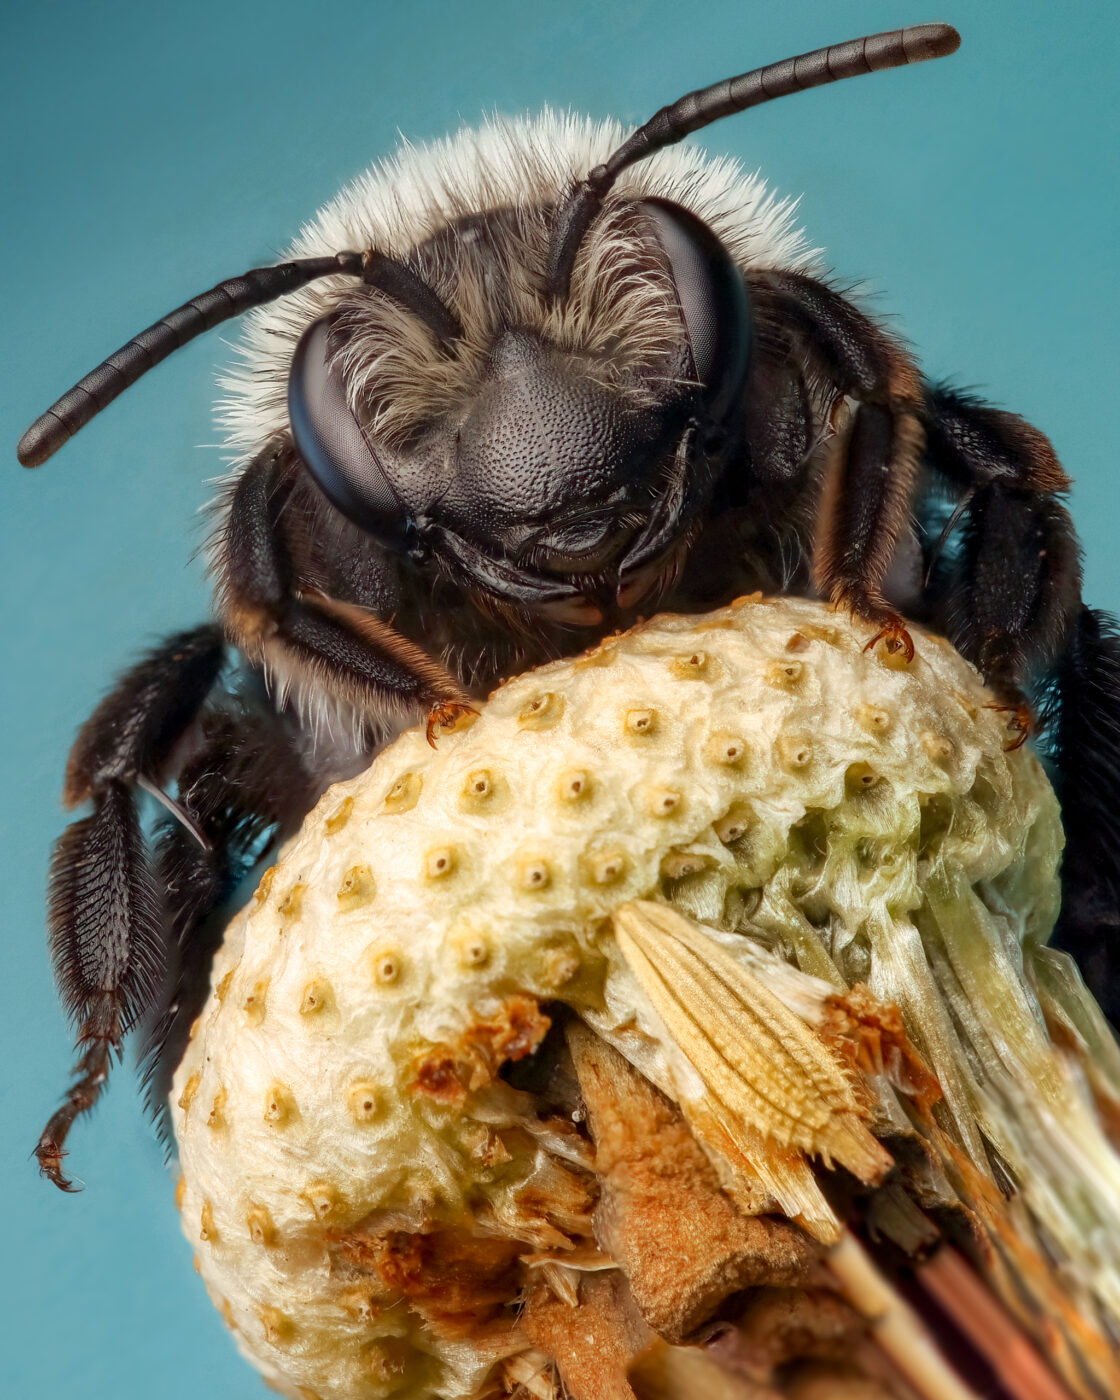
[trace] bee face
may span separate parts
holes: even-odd
[[[738,410],[749,360],[750,314],[744,281],[726,245],[704,219],[677,202],[642,191],[612,199],[579,252],[569,295],[560,302],[548,295],[547,263],[559,189],[548,202],[456,217],[408,250],[402,261],[415,286],[354,286],[303,332],[292,359],[287,395],[291,430],[299,456],[335,507],[391,551],[438,555],[462,576],[468,555],[475,589],[503,600],[597,622],[612,598],[640,599],[637,577],[655,578],[653,554],[667,555],[685,525],[681,479],[705,470],[697,461]],[[599,603],[573,611],[569,600],[591,594]]]

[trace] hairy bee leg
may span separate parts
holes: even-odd
[[[66,1139],[76,1118],[93,1107],[101,1093],[122,1036],[151,1003],[160,982],[165,956],[160,905],[131,792],[123,783],[109,782],[96,794],[94,814],[71,825],[56,844],[49,879],[49,940],[56,973],[66,1004],[79,1025],[77,1041],[80,1052],[73,1083],[63,1103],[49,1121],[35,1149],[41,1171],[63,1190],[75,1189],[62,1170]]]
[[[187,731],[216,680],[225,658],[225,641],[220,627],[209,624],[169,636],[126,672],[83,725],[69,755],[64,786],[64,800],[69,807],[91,798],[109,780],[132,785],[142,775],[158,785],[163,767],[181,736]]]
[[[1067,843],[1062,866],[1062,908],[1053,941],[1076,957],[1092,993],[1115,1027],[1120,1028],[1120,850],[1116,837],[1116,815],[1120,800],[1120,626],[1110,615],[1082,606],[1069,627],[1064,653],[1056,670],[1049,730]]]
[[[960,494],[960,554],[934,593],[933,606],[955,646],[978,667],[1020,727],[1028,710],[1025,692],[1034,672],[1053,665],[1064,649],[1081,599],[1080,552],[1071,516],[1058,496],[1071,485],[1046,437],[1026,421],[941,385],[928,390],[926,460]]]
[[[792,481],[799,476],[814,445],[812,414],[804,381],[791,367],[795,358],[793,347],[780,328],[756,316],[756,347],[748,373],[745,392],[744,431],[752,480],[764,483],[769,490],[777,483]]]
[[[950,637],[961,652],[979,668],[1005,705],[1025,704],[1024,689],[1034,670],[1055,660],[1080,601],[1081,577],[1079,551],[1071,518],[1060,501],[990,484],[973,493],[964,517],[958,581],[949,609]]]
[[[962,490],[993,484],[1041,495],[1063,494],[1072,485],[1047,437],[1029,422],[1011,413],[990,406],[971,395],[942,384],[925,387],[926,457],[940,473]]]
[[[890,647],[913,654],[913,645],[901,617],[884,598],[882,588],[895,549],[910,517],[924,435],[921,421],[922,385],[916,366],[901,346],[841,295],[815,279],[796,273],[766,272],[749,279],[763,319],[788,325],[809,363],[843,395],[850,396],[858,404],[849,432],[836,439],[821,498],[813,565],[815,583],[822,595],[877,626]]]
[[[813,567],[818,589],[836,605],[842,605],[880,628],[868,644],[869,648],[883,638],[891,650],[903,649],[911,660],[915,650],[902,618],[883,597],[882,586],[903,525],[909,515],[921,438],[913,418],[883,405],[863,403],[858,407],[846,441],[830,465],[822,500]]]
[[[132,788],[142,777],[158,784],[172,753],[196,717],[221,668],[225,650],[220,629],[206,626],[170,636],[125,673],[79,732],[67,766],[64,796],[70,805],[92,798],[94,813],[70,825],[55,845],[49,876],[49,947],[63,999],[78,1028],[79,1058],[70,1090],[43,1132],[35,1150],[42,1172],[64,1190],[74,1189],[62,1169],[66,1140],[74,1121],[97,1102],[124,1034],[147,1010],[157,995],[166,959],[160,903],[140,827]]]
[[[67,1154],[64,1146],[71,1126],[77,1117],[93,1108],[108,1077],[114,1052],[119,1045],[121,1036],[120,1017],[111,992],[96,997],[90,1013],[83,1022],[78,1035],[78,1046],[84,1048],[75,1066],[73,1080],[62,1105],[52,1116],[41,1134],[35,1150],[41,1173],[66,1193],[81,1190],[63,1170],[62,1163]]]
[[[260,456],[247,467],[233,489],[226,528],[219,545],[219,580],[225,611],[234,640],[283,690],[298,694],[308,679],[359,715],[376,718],[388,706],[423,711],[442,701],[466,702],[467,696],[457,681],[424,651],[367,608],[326,596],[300,575],[289,539],[300,531],[298,518],[285,519],[285,508],[291,498],[292,480],[284,474],[281,455],[274,451]]]
[[[962,495],[961,556],[944,574],[936,604],[956,645],[977,664],[1008,706],[1026,706],[1024,692],[1033,673],[1049,677],[1035,725],[1040,746],[1051,760],[1067,839],[1062,866],[1062,907],[1053,942],[1076,956],[1092,993],[1114,1025],[1120,1026],[1120,851],[1115,838],[1115,815],[1120,803],[1120,631],[1113,617],[1083,605],[1078,545],[1071,519],[1058,498],[1071,485],[1046,437],[1029,423],[946,386],[931,386],[927,401],[927,460]]]
[[[203,847],[177,821],[163,821],[155,842],[156,875],[163,888],[169,964],[164,1004],[147,1026],[141,1058],[147,1103],[162,1131],[166,1133],[166,1099],[172,1073],[207,991],[210,962],[225,927],[220,915],[249,870],[273,842],[294,832],[326,781],[337,775],[312,771],[299,749],[299,734],[290,716],[280,715],[242,694],[203,715],[198,743],[178,777],[180,803],[207,839]]]

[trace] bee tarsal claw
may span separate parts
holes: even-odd
[[[465,702],[453,701],[442,701],[433,706],[429,713],[426,726],[426,736],[429,746],[436,748],[440,737],[469,728],[479,718],[479,711]]]
[[[34,1150],[34,1155],[38,1162],[40,1174],[51,1181],[56,1187],[67,1193],[78,1193],[82,1188],[64,1174],[62,1167],[62,1159],[67,1155],[54,1141],[41,1139]]]
[[[1024,745],[1033,731],[1033,719],[1030,708],[1024,701],[1013,705],[991,705],[984,707],[995,712],[1008,714],[1007,728],[1011,737],[1004,747],[1005,752],[1014,752]]]
[[[883,627],[864,645],[864,651],[873,650],[881,641],[888,653],[893,656],[902,653],[907,664],[913,661],[915,656],[915,647],[910,633],[900,618],[894,618]]]

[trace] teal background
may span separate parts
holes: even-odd
[[[548,103],[639,122],[692,87],[836,40],[937,18],[954,22],[965,36],[961,53],[941,62],[801,95],[715,126],[702,137],[709,150],[734,152],[786,193],[804,192],[803,221],[844,279],[862,280],[935,376],[951,375],[1030,417],[1051,435],[1077,483],[1073,503],[1085,549],[1088,600],[1120,608],[1113,418],[1118,366],[1116,248],[1120,26],[1113,3],[831,0],[569,3],[356,3],[87,3],[1,0],[0,9],[0,224],[3,486],[3,735],[0,1155],[0,1389],[12,1396],[222,1400],[259,1393],[193,1273],[172,1202],[172,1182],[138,1106],[131,1069],[118,1072],[101,1110],[73,1133],[71,1166],[88,1188],[70,1199],[37,1180],[28,1154],[65,1084],[73,1052],[46,961],[42,904],[48,848],[64,822],[56,797],[66,750],[76,728],[122,663],[154,637],[199,620],[208,606],[197,515],[222,464],[210,418],[214,367],[230,359],[219,332],[195,343],[138,385],[38,473],[22,472],[13,453],[20,431],[73,381],[151,320],[220,279],[272,260],[319,203],[404,134],[422,142],[491,111],[514,113]]]

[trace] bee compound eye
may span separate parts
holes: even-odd
[[[331,503],[352,521],[384,543],[397,543],[410,534],[412,521],[381,460],[350,405],[343,375],[329,360],[330,315],[312,322],[301,336],[292,360],[288,389],[289,418],[296,448],[303,463]]]
[[[683,207],[668,200],[649,198],[639,202],[639,208],[648,218],[667,261],[691,351],[696,378],[703,387],[703,399],[713,419],[721,420],[741,395],[748,367],[752,336],[750,301],[743,275],[718,237],[701,219]]]

